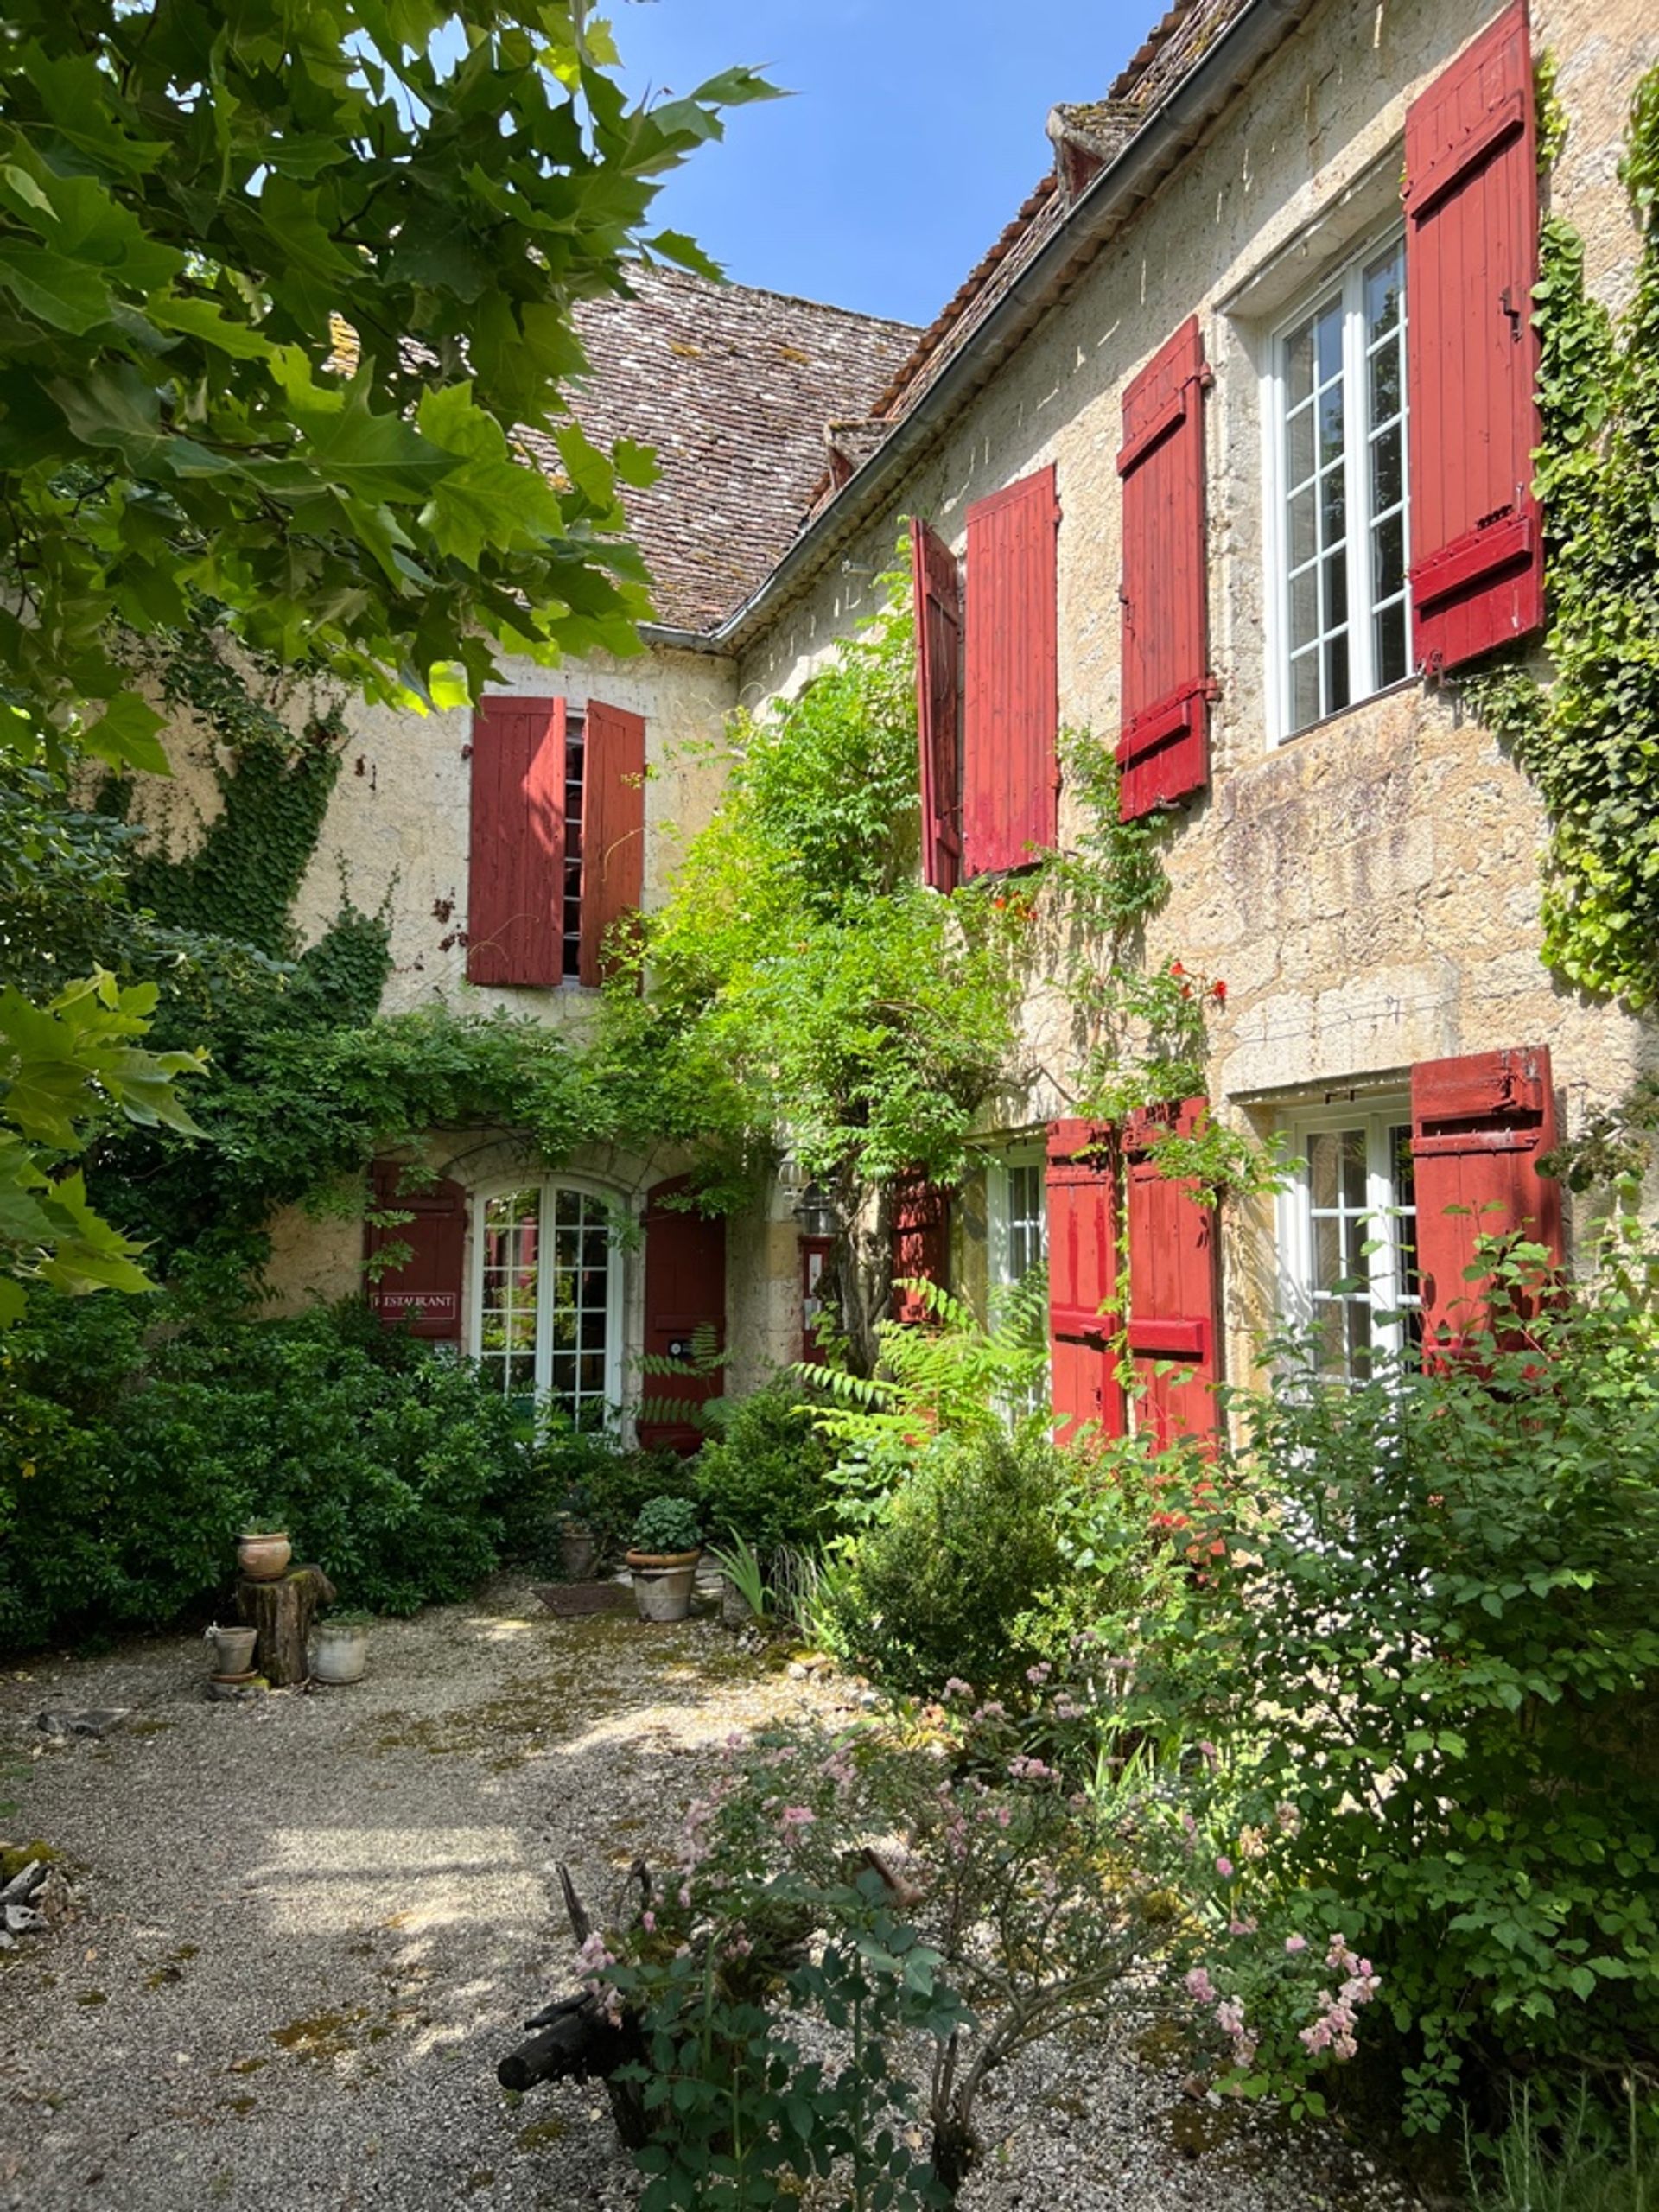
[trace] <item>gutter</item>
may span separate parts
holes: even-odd
[[[1319,0],[1252,0],[1079,196],[1052,237],[913,406],[788,549],[760,584],[709,632],[642,624],[641,633],[651,644],[730,657],[740,653],[809,582],[821,563],[848,542],[938,438],[957,410],[977,391],[1151,194],[1240,88],[1317,3]]]

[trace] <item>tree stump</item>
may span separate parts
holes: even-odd
[[[257,1629],[255,1666],[274,1688],[306,1681],[309,1674],[308,1643],[309,1630],[318,1609],[334,1601],[335,1588],[319,1567],[299,1567],[274,1580],[239,1579],[237,1587],[238,1609],[244,1623]]]

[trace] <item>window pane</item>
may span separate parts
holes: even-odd
[[[1320,718],[1319,672],[1317,649],[1312,649],[1292,663],[1292,729],[1300,730]]]
[[[1343,1132],[1342,1139],[1343,1204],[1351,1208],[1363,1210],[1367,1202],[1367,1142],[1365,1130],[1357,1128]]]
[[[1393,597],[1402,589],[1405,580],[1404,527],[1403,517],[1397,514],[1376,527],[1373,539],[1374,595],[1377,602]]]
[[[1291,641],[1294,648],[1311,643],[1319,634],[1318,571],[1311,567],[1292,581],[1291,590]]]
[[[1370,265],[1365,273],[1365,308],[1369,338],[1373,340],[1396,327],[1400,321],[1403,282],[1403,244],[1397,245]]]
[[[1403,493],[1402,435],[1398,424],[1379,434],[1370,443],[1372,514],[1380,515],[1401,503]]]
[[[1322,546],[1327,550],[1342,543],[1345,537],[1346,512],[1345,509],[1346,488],[1345,472],[1339,467],[1326,474],[1320,481],[1319,495]]]
[[[1350,702],[1350,677],[1347,639],[1345,633],[1328,640],[1325,649],[1325,712],[1334,714]]]
[[[1342,337],[1343,318],[1340,302],[1334,302],[1316,318],[1315,335],[1319,381],[1323,385],[1340,378],[1342,367]]]
[[[1300,567],[1312,557],[1316,550],[1316,523],[1315,494],[1311,486],[1297,493],[1289,502],[1288,534],[1290,564],[1293,569]]]
[[[1398,342],[1389,342],[1379,349],[1371,358],[1370,367],[1370,418],[1374,426],[1389,421],[1400,412],[1402,390],[1402,361]]]
[[[1310,405],[1292,416],[1287,424],[1287,482],[1293,487],[1306,482],[1313,473],[1313,412]]]
[[[1374,626],[1376,677],[1380,687],[1402,681],[1408,673],[1406,639],[1406,609],[1403,601],[1397,601],[1376,616]]]
[[[1319,454],[1321,465],[1327,466],[1340,457],[1344,446],[1344,410],[1342,388],[1339,383],[1323,393],[1319,403]]]
[[[1313,388],[1313,326],[1310,322],[1303,325],[1287,340],[1285,354],[1288,403],[1293,408],[1310,397]]]
[[[1317,1208],[1330,1208],[1337,1205],[1341,1138],[1335,1133],[1319,1132],[1310,1136],[1308,1143],[1309,1185],[1311,1204]]]
[[[1347,575],[1346,557],[1341,551],[1329,556],[1325,563],[1325,620],[1326,628],[1338,627],[1345,623],[1347,616]]]

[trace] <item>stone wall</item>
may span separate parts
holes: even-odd
[[[1179,959],[1228,982],[1227,1007],[1213,1023],[1210,1096],[1231,1120],[1270,1127],[1279,1102],[1339,1084],[1405,1076],[1414,1060],[1516,1044],[1548,1043],[1568,1129],[1622,1093],[1637,1066],[1659,1059],[1655,1031],[1556,986],[1539,960],[1539,855],[1547,828],[1532,788],[1447,688],[1405,683],[1277,746],[1270,742],[1263,602],[1264,445],[1258,389],[1271,334],[1300,297],[1397,215],[1405,106],[1497,8],[1446,8],[1435,0],[1332,1],[1309,16],[1009,361],[953,422],[890,505],[774,621],[741,669],[745,694],[792,691],[862,611],[859,569],[880,567],[907,513],[924,512],[962,550],[967,505],[1052,461],[1059,488],[1059,683],[1062,720],[1115,740],[1118,705],[1120,499],[1116,467],[1123,386],[1187,315],[1198,312],[1216,380],[1206,406],[1211,665],[1219,680],[1210,791],[1187,810],[1167,850],[1173,895],[1146,933],[1149,963]],[[1629,296],[1636,243],[1616,165],[1637,76],[1659,58],[1659,20],[1645,0],[1539,0],[1534,49],[1554,51],[1572,133],[1549,186],[1553,202],[1585,235],[1590,283],[1611,303]],[[1027,1060],[1046,1069],[1013,1116],[1022,1126],[1062,1109],[1075,1056],[1063,1007],[1034,987],[1027,1006]],[[1231,1224],[1226,1264],[1232,1370],[1241,1372],[1266,1300],[1272,1242],[1251,1219]],[[1063,798],[1061,840],[1077,825]]]

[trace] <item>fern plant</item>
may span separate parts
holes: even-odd
[[[877,1325],[878,1359],[874,1374],[867,1377],[823,1365],[801,1364],[794,1371],[827,1402],[807,1408],[818,1428],[847,1456],[879,1459],[892,1452],[910,1452],[944,1435],[968,1440],[1004,1431],[1011,1425],[1046,1425],[1046,1279],[1039,1268],[994,1304],[988,1325],[951,1293],[925,1280],[906,1281],[899,1286],[924,1307],[928,1319],[920,1325],[887,1319]]]

